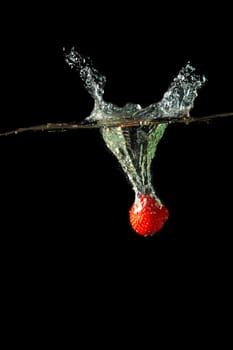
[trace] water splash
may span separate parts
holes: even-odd
[[[70,52],[65,54],[65,58],[70,67],[76,69],[79,73],[81,78],[84,82],[84,86],[95,101],[94,108],[90,116],[85,119],[90,122],[101,120],[106,120],[106,122],[112,119],[122,118],[123,121],[132,120],[143,119],[145,123],[155,119],[170,117],[179,117],[189,116],[189,112],[193,108],[193,104],[196,97],[198,89],[202,87],[206,80],[205,77],[194,74],[195,68],[192,67],[189,62],[183,67],[173,81],[160,102],[152,104],[144,108],[139,104],[129,103],[122,107],[119,107],[111,103],[104,101],[103,97],[104,93],[104,89],[106,81],[106,77],[99,72],[94,66],[90,58],[83,56],[73,48],[72,48]]]
[[[94,67],[90,58],[88,57],[84,57],[73,48],[72,48],[69,54],[65,54],[66,59],[65,59],[68,64],[71,68],[74,68],[79,72],[80,76],[84,83],[84,85],[87,90],[92,97],[97,101],[101,103],[103,94],[104,94],[104,89],[106,81],[106,77],[105,76],[100,74],[98,70]]]
[[[154,103],[144,108],[138,104],[128,103],[123,107],[119,107],[103,100],[106,77],[100,74],[97,69],[93,67],[91,60],[82,56],[73,48],[70,52],[65,55],[67,63],[78,71],[83,81],[85,87],[95,101],[94,108],[90,115],[84,120],[89,123],[101,121],[104,126],[100,128],[102,136],[107,146],[116,157],[129,180],[135,193],[135,202],[130,212],[130,218],[133,228],[140,234],[146,236],[154,233],[161,229],[168,216],[168,212],[165,206],[157,196],[152,184],[151,165],[153,159],[155,155],[158,144],[163,135],[168,123],[159,123],[153,124],[149,121],[168,117],[181,118],[185,117],[189,119],[189,113],[193,105],[198,90],[206,81],[205,77],[194,74],[194,69],[189,62],[182,68],[172,83],[160,102]],[[134,120],[140,120],[139,126],[124,127],[125,122]],[[118,120],[123,126],[113,127],[108,127],[108,123],[112,120]]]

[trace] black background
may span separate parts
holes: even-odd
[[[227,290],[229,269],[232,262],[230,245],[232,229],[232,118],[225,118],[207,123],[169,126],[159,145],[152,168],[155,188],[159,196],[166,204],[170,213],[169,221],[159,233],[151,238],[144,239],[133,232],[128,221],[128,211],[134,200],[134,194],[117,161],[106,148],[97,130],[84,130],[62,133],[29,133],[0,139],[1,159],[1,213],[3,248],[7,253],[6,266],[12,265],[12,271],[19,280],[36,277],[32,284],[37,284],[39,279],[43,286],[50,284],[86,295],[85,283],[90,280],[95,294],[103,280],[108,285],[106,292],[117,289],[120,295],[130,301],[130,293],[127,288],[134,280],[137,298],[151,297],[155,291],[165,284],[173,292],[184,283],[187,289],[212,288],[215,284],[220,284]],[[51,11],[34,9],[23,18],[15,14],[11,16],[6,29],[7,35],[4,56],[7,64],[1,68],[9,74],[4,89],[6,93],[3,103],[7,107],[1,115],[1,131],[23,126],[53,121],[81,121],[90,114],[94,103],[84,88],[78,74],[70,69],[64,61],[62,49],[76,46],[83,54],[91,57],[96,67],[107,76],[105,99],[122,106],[127,102],[139,103],[144,106],[160,100],[175,75],[188,60],[197,68],[197,73],[206,75],[208,81],[199,94],[191,114],[197,116],[233,111],[232,94],[232,72],[231,31],[227,8],[214,14],[213,9],[191,8],[182,13],[182,6],[154,9],[146,6],[134,7],[129,11],[119,5],[110,5],[103,13],[101,9],[83,8],[80,4],[80,9],[55,8]],[[78,280],[80,286],[74,286]]]

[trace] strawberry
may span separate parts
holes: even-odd
[[[145,236],[152,235],[156,233],[161,229],[168,218],[168,211],[165,205],[161,204],[154,198],[147,194],[141,194],[135,201],[131,208],[129,213],[131,226],[139,235]]]

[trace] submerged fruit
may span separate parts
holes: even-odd
[[[137,198],[131,208],[129,213],[131,226],[138,234],[145,236],[152,235],[156,233],[161,229],[168,218],[168,211],[165,205],[158,203],[156,199],[147,194],[141,194],[139,198]]]

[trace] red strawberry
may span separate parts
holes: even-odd
[[[142,194],[136,200],[132,206],[129,213],[131,226],[138,234],[145,236],[152,235],[156,233],[161,229],[168,218],[168,211],[165,205],[157,203],[156,199],[147,194]]]

